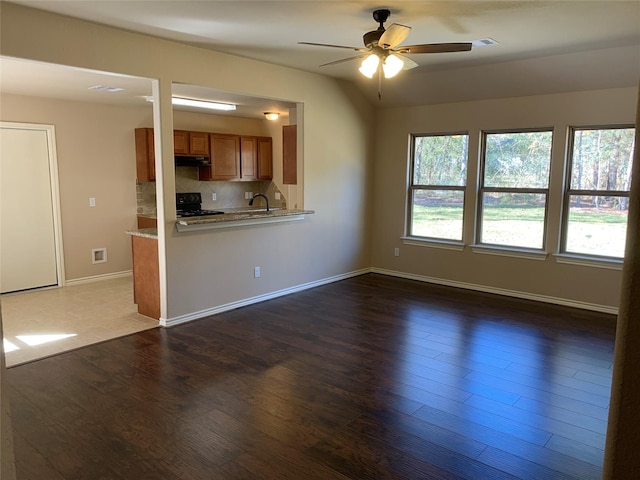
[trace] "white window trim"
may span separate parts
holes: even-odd
[[[400,237],[404,245],[410,245],[414,246],[434,248],[459,251],[464,251],[465,245],[461,242],[455,241],[453,240],[449,241],[440,239],[436,239],[417,237]]]
[[[623,266],[623,260],[615,258],[597,258],[575,254],[562,253],[553,255],[557,263],[584,266],[601,268],[615,270],[622,270]]]
[[[547,252],[524,249],[520,249],[512,247],[506,247],[483,245],[471,245],[470,247],[473,253],[484,254],[517,258],[542,261],[546,260],[548,254]]]

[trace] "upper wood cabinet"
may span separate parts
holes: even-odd
[[[236,135],[220,134],[213,133],[209,135],[211,156],[211,167],[200,167],[199,172],[199,180],[234,180],[240,178],[240,137]]]
[[[271,180],[273,176],[273,170],[272,137],[257,137],[257,176],[259,180]]]
[[[187,131],[183,130],[174,130],[174,155],[187,155],[210,156],[211,160],[211,167],[199,167],[199,181],[223,181],[240,180],[244,181],[271,180],[273,175],[272,139],[268,137],[244,136],[237,135]],[[155,181],[155,161],[152,128],[140,128],[135,130],[137,176],[139,182],[146,182]]]
[[[174,130],[174,154],[179,155],[196,155],[209,156],[209,134],[205,132],[195,132],[179,130]]]
[[[245,180],[258,180],[258,143],[256,137],[250,137],[240,136],[240,179]]]
[[[283,184],[297,184],[297,130],[296,125],[292,125],[288,126],[283,126]]]
[[[154,141],[154,137],[153,128],[137,128],[135,131],[136,168],[138,182],[150,182],[155,181],[155,164]]]
[[[272,139],[268,137],[242,136],[227,134],[217,134],[213,133],[209,136],[211,152],[211,167],[201,167],[199,171],[199,180],[203,181],[210,180],[228,181],[233,180],[245,181],[268,180],[272,179],[273,172],[272,159]]]

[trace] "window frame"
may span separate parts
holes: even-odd
[[[481,130],[480,135],[480,153],[478,173],[478,186],[476,198],[476,221],[474,242],[474,246],[493,248],[504,250],[532,252],[546,252],[547,240],[549,205],[550,189],[554,142],[554,127],[539,127],[537,128],[505,129],[491,130]],[[549,171],[547,181],[547,188],[520,188],[498,187],[486,187],[485,182],[486,160],[486,148],[487,136],[493,134],[508,134],[531,133],[534,132],[547,132],[551,134],[551,146],[549,154]],[[545,195],[543,227],[542,238],[542,246],[538,248],[499,244],[482,242],[483,212],[483,193],[513,193],[536,194]]]
[[[565,178],[563,186],[562,210],[561,215],[559,255],[567,257],[574,257],[591,259],[595,261],[609,262],[614,261],[622,261],[624,257],[611,256],[567,251],[567,250],[570,204],[570,200],[572,196],[624,197],[630,198],[630,190],[623,191],[617,190],[595,190],[571,189],[575,139],[575,132],[581,130],[594,130],[636,129],[635,124],[611,124],[609,125],[601,125],[569,126],[567,130],[567,146],[565,162]],[[634,148],[639,148],[636,144]]]
[[[407,194],[407,213],[405,224],[406,238],[423,242],[444,243],[462,245],[464,240],[465,226],[465,215],[467,203],[467,197],[466,193],[469,176],[469,145],[470,135],[468,131],[462,130],[463,131],[423,133],[418,133],[410,134],[410,156],[409,160],[410,164]],[[464,134],[467,138],[467,152],[465,160],[465,169],[466,173],[463,185],[428,185],[414,184],[415,174],[415,156],[416,138],[454,136]],[[447,191],[461,191],[463,196],[462,209],[462,226],[459,240],[440,237],[431,237],[413,234],[414,193],[416,190]]]

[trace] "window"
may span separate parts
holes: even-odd
[[[468,133],[453,133],[418,136],[412,136],[412,171],[409,192],[409,236],[423,237],[441,240],[462,241],[464,200],[467,170]]]
[[[624,255],[635,130],[631,127],[610,127],[606,128],[573,128],[570,132],[570,156],[564,200],[562,244],[561,252],[585,255],[622,258]]]
[[[520,248],[543,249],[545,232],[552,138],[552,131],[548,130],[534,131],[504,132],[483,132],[482,161],[478,204],[477,243]]]

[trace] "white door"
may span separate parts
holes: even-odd
[[[51,151],[52,147],[53,126],[10,127],[4,122],[0,127],[0,292],[5,293],[59,284],[56,225],[54,194],[52,176],[56,172],[50,167],[54,164],[50,158],[56,154]]]

